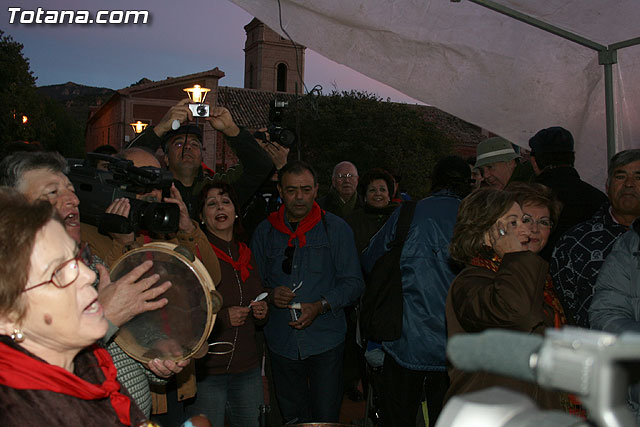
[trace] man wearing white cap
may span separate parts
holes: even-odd
[[[502,191],[510,182],[519,181],[530,182],[534,175],[533,170],[529,164],[524,164],[519,162],[520,155],[515,152],[511,143],[502,137],[492,137],[481,142],[477,147],[477,154],[475,167],[481,170],[483,178],[483,186],[491,187]]]

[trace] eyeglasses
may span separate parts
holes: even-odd
[[[286,274],[290,275],[292,271],[292,267],[293,257],[295,250],[295,246],[288,246],[285,250],[284,252],[285,258],[282,263],[282,271]]]
[[[546,228],[552,228],[554,224],[553,221],[547,218],[543,218],[538,220],[534,220],[530,215],[526,214],[522,216],[522,222],[525,226],[529,227],[533,227],[534,223],[541,227]]]
[[[337,174],[336,177],[339,180],[344,180],[353,178],[357,177],[357,175],[349,173],[345,173],[347,174]]]
[[[51,283],[58,288],[64,288],[69,286],[78,278],[80,269],[78,263],[80,261],[88,266],[91,264],[91,254],[88,245],[84,244],[78,249],[78,253],[71,259],[63,263],[56,268],[52,274],[51,279],[24,289],[23,292]]]
[[[201,145],[199,141],[195,140],[188,140],[185,144],[185,140],[180,140],[173,142],[173,144],[172,145],[178,149],[180,149],[185,145],[193,149],[200,149]]]

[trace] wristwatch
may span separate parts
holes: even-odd
[[[330,310],[331,308],[329,302],[324,298],[322,298],[321,301],[322,309],[320,314],[324,314]]]

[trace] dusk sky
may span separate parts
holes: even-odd
[[[71,81],[79,84],[116,89],[127,87],[144,77],[157,80],[204,71],[217,67],[227,75],[218,83],[223,86],[243,87],[244,48],[245,36],[244,27],[253,17],[228,0],[198,0],[176,1],[155,0],[109,1],[49,0],[45,2],[30,0],[8,0],[0,13],[0,29],[24,45],[23,53],[29,60],[39,86],[65,83]],[[395,101],[417,103],[414,99],[307,49],[306,58],[305,82],[309,91],[317,84],[322,85],[324,95],[334,90],[364,90]],[[94,15],[98,10],[149,10],[150,22],[146,24],[115,25],[83,24],[68,25],[40,24],[19,24],[10,22],[9,7],[18,7],[22,10],[37,10],[38,6],[51,10],[87,10]]]

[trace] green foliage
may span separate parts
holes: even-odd
[[[375,95],[364,92],[352,91],[339,93],[335,91],[327,96],[306,96],[287,109],[284,120],[287,127],[296,130],[296,120],[299,126],[302,158],[312,164],[317,170],[322,189],[326,191],[330,185],[332,168],[340,161],[348,160],[357,165],[360,175],[374,167],[381,167],[401,176],[401,187],[415,198],[422,198],[428,194],[430,186],[429,175],[436,161],[451,152],[451,142],[449,138],[424,119],[415,108],[408,105],[384,101]]]
[[[0,143],[4,144],[13,141],[20,141],[39,142],[45,149],[58,151],[66,156],[83,156],[84,136],[84,125],[71,118],[62,106],[38,92],[35,83],[36,79],[30,69],[29,63],[22,53],[23,45],[17,42],[0,30]],[[22,122],[22,115],[29,117],[27,123]]]

